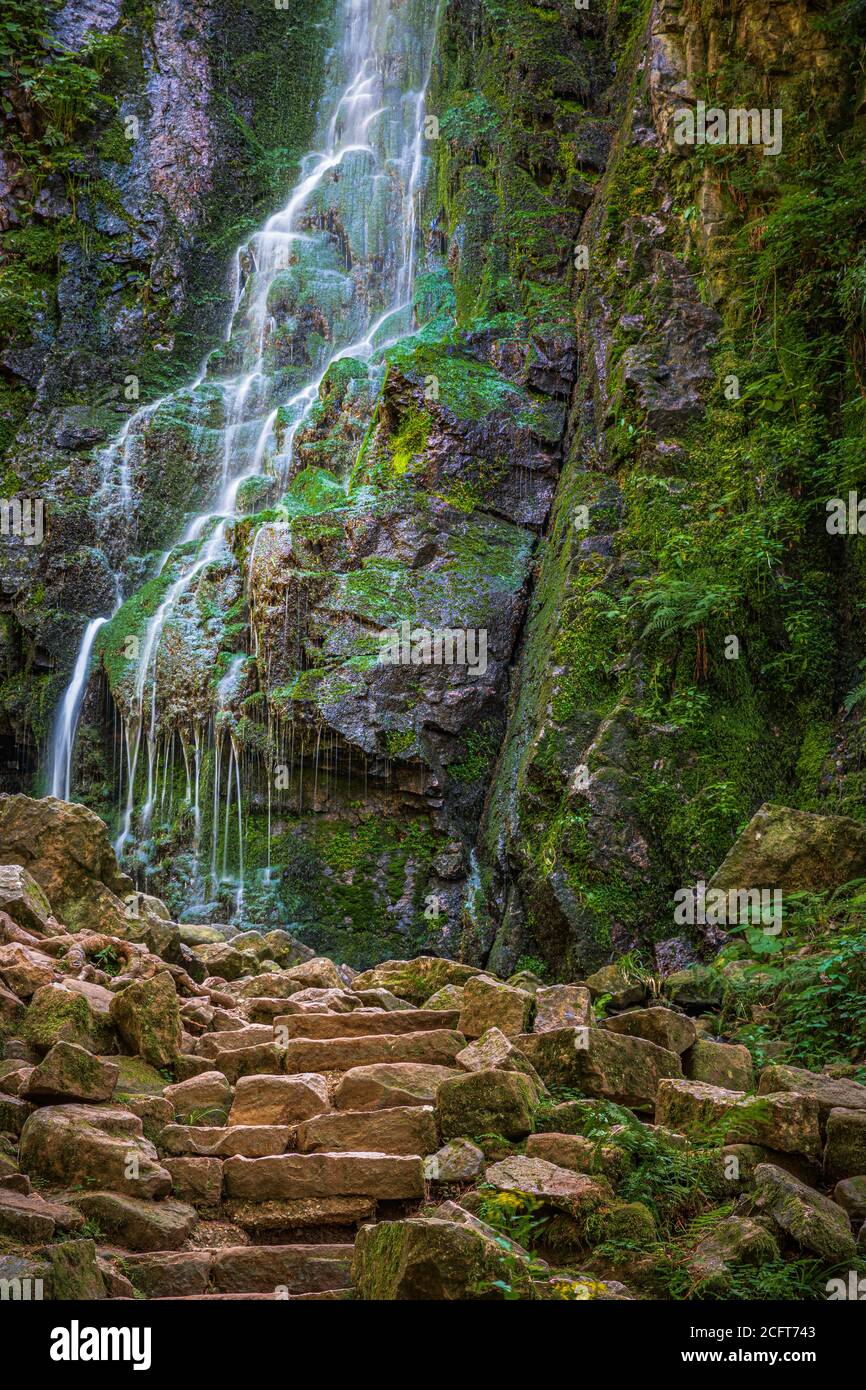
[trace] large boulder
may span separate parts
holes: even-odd
[[[866,1174],[842,1180],[837,1183],[833,1195],[834,1201],[845,1209],[856,1226],[866,1220]]]
[[[780,1233],[801,1248],[832,1264],[853,1259],[857,1251],[847,1213],[829,1198],[809,1187],[781,1168],[771,1164],[761,1164],[755,1171],[755,1189],[747,1204],[752,1214],[769,1216]]]
[[[341,1110],[382,1109],[400,1106],[415,1106],[433,1103],[442,1084],[459,1073],[453,1068],[409,1062],[374,1064],[352,1068],[345,1073],[337,1087],[334,1097],[335,1106]]]
[[[705,1142],[749,1144],[812,1158],[820,1157],[821,1147],[817,1100],[811,1097],[782,1092],[756,1097],[697,1081],[666,1079],[659,1084],[655,1115],[656,1124]]]
[[[334,989],[342,989],[345,983],[336,965],[327,957],[314,957],[289,968],[284,973],[286,978],[295,981],[298,991],[305,988]],[[241,944],[242,939],[235,938],[234,944]]]
[[[788,1065],[772,1064],[762,1071],[758,1087],[758,1095],[779,1092],[790,1092],[814,1097],[818,1101],[820,1122],[823,1129],[832,1110],[837,1108],[866,1110],[866,1086],[847,1078],[835,1078]]]
[[[836,1182],[842,1179],[866,1175],[866,1110],[838,1108],[831,1111],[827,1123],[827,1140],[824,1158],[825,1176],[829,1182]]]
[[[750,1052],[745,1046],[720,1043],[709,1039],[698,1039],[682,1056],[683,1069],[686,1076],[692,1079],[729,1089],[749,1092],[754,1089],[754,1067]]]
[[[608,1031],[629,1036],[642,1038],[676,1054],[681,1055],[694,1044],[697,1038],[696,1028],[691,1018],[682,1013],[658,1006],[635,1008],[603,1020],[599,1026]],[[540,1031],[536,1021],[536,1031]]]
[[[483,1151],[469,1140],[464,1138],[455,1138],[424,1159],[424,1175],[426,1181],[441,1184],[463,1183],[472,1182],[483,1173],[485,1158]]]
[[[440,1147],[434,1109],[429,1106],[396,1106],[390,1109],[347,1111],[332,1111],[298,1123],[295,1132],[295,1146],[299,1152],[357,1152],[373,1148],[376,1152],[399,1155],[430,1154]]]
[[[544,1090],[543,1083],[536,1070],[526,1057],[503,1032],[494,1027],[489,1029],[480,1037],[457,1053],[455,1060],[460,1069],[471,1072],[497,1070],[518,1071],[530,1077],[540,1091]]]
[[[167,1196],[171,1185],[169,1173],[158,1164],[156,1148],[144,1138],[141,1119],[121,1108],[70,1104],[40,1108],[28,1117],[21,1134],[19,1157],[21,1169],[33,1177],[70,1186],[106,1188],[142,1198]]]
[[[101,992],[109,1002],[114,998],[97,985],[91,985],[88,991],[78,988],[80,982],[72,980],[44,986],[34,993],[27,1011],[22,1031],[27,1041],[38,1051],[46,1052],[61,1040],[80,1045],[91,1052],[106,1053],[116,1050],[115,1030],[108,1011],[100,997],[93,998],[94,992]]]
[[[85,1217],[95,1222],[109,1238],[134,1251],[150,1251],[179,1249],[199,1221],[194,1207],[171,1198],[156,1202],[113,1191],[97,1191],[71,1195],[71,1201]]]
[[[630,1161],[625,1150],[612,1144],[601,1144],[580,1135],[554,1132],[541,1132],[530,1135],[526,1142],[526,1157],[542,1159],[559,1167],[582,1173],[600,1173],[615,1183],[623,1177]]]
[[[634,1108],[652,1107],[661,1079],[682,1076],[680,1060],[676,1054],[640,1038],[616,1034],[597,1028],[565,1028],[541,1033],[529,1033],[518,1036],[514,1041],[535,1067],[546,1084],[572,1087],[588,1096],[606,1099]]]
[[[88,1238],[67,1241],[50,1246],[45,1250],[51,1269],[51,1295],[54,1300],[85,1302],[102,1299],[106,1296],[106,1286],[94,1241]]]
[[[27,869],[48,900],[53,915],[71,930],[91,930],[123,935],[127,920],[124,899],[133,889],[133,881],[120,871],[104,822],[85,806],[48,797],[37,800],[23,795],[0,796],[0,863],[20,865]]]
[[[747,1217],[731,1216],[717,1223],[698,1243],[689,1260],[689,1268],[704,1290],[711,1286],[724,1292],[732,1266],[741,1265],[759,1266],[779,1259],[779,1250],[775,1239],[761,1224]]]
[[[51,905],[46,895],[28,870],[19,864],[1,863],[0,868],[0,912],[5,912],[19,926],[29,931],[39,933],[45,930],[48,918],[51,913]],[[5,858],[0,852],[0,859]]]
[[[288,1125],[295,1124],[331,1109],[326,1080],[322,1075],[311,1073],[298,1073],[292,1076],[276,1075],[257,1075],[244,1077],[238,1080],[228,1120],[229,1125]]]
[[[30,1074],[20,1093],[24,1099],[42,1102],[49,1101],[70,1101],[93,1102],[108,1101],[112,1096],[119,1074],[119,1065],[93,1055],[81,1046],[61,1040],[52,1047],[43,1060]]]
[[[584,1027],[593,1024],[592,995],[586,986],[564,984],[551,986],[540,986],[533,991],[536,1008],[533,1031],[542,1032],[567,1027]]]
[[[57,965],[51,956],[19,942],[11,942],[0,946],[0,982],[22,1000],[29,999],[38,989],[54,982]]]
[[[725,980],[722,974],[711,966],[694,964],[673,972],[665,977],[663,984],[664,995],[671,1003],[682,1009],[696,1012],[713,1011],[721,1005],[725,987]]]
[[[56,1229],[68,1232],[73,1232],[83,1227],[84,1221],[80,1214],[66,1204],[51,1201],[34,1192],[14,1191],[0,1186],[0,1237],[5,1237],[13,1241],[31,1244],[52,1240]]]
[[[834,889],[856,878],[866,876],[866,826],[848,817],[816,814],[768,803],[760,807],[734,844],[708,885],[708,890],[715,888],[726,890],[745,888],[780,889],[788,891]]]
[[[162,1093],[180,1119],[192,1116],[204,1117],[209,1124],[219,1123],[218,1116],[226,1118],[232,1103],[232,1089],[223,1073],[213,1070],[166,1087]]]
[[[604,1179],[559,1166],[539,1157],[516,1155],[488,1166],[485,1176],[486,1184],[500,1191],[514,1191],[529,1195],[541,1201],[553,1211],[559,1211],[583,1223],[609,1204],[611,1193],[609,1185]]]
[[[467,980],[483,973],[480,969],[461,964],[443,957],[421,956],[408,960],[391,960],[383,962],[373,968],[358,975],[353,982],[353,990],[357,991],[383,987],[399,997],[419,1006],[425,1004],[429,997],[449,984],[464,985]]]
[[[361,1227],[355,1242],[353,1276],[358,1298],[367,1301],[445,1301],[487,1299],[501,1296],[501,1289],[512,1288],[519,1297],[530,1298],[532,1288],[529,1257],[513,1245],[504,1250],[495,1232],[478,1221],[460,1223],[435,1217],[415,1217],[402,1221],[385,1221]]]
[[[112,998],[111,1015],[123,1040],[131,1050],[155,1067],[169,1067],[182,1050],[182,1028],[177,995],[173,979],[167,971],[161,971],[149,979],[137,980]]]
[[[436,1103],[439,1126],[443,1139],[498,1134],[511,1138],[522,1138],[531,1131],[538,1098],[537,1089],[529,1078],[518,1072],[493,1070],[470,1073],[448,1080],[439,1088]]]
[[[642,1002],[646,994],[646,986],[642,981],[619,964],[614,963],[602,967],[587,977],[585,983],[591,994],[593,1000],[605,999],[612,1009],[624,1009]]]
[[[492,1028],[497,1028],[508,1037],[525,1032],[529,1028],[533,1010],[533,996],[527,992],[478,975],[466,981],[458,1028],[468,1038],[477,1038]]]

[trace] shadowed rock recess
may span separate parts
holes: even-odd
[[[866,541],[866,13],[859,0],[544,0],[246,0],[17,0],[0,21],[4,137],[0,182],[0,1282],[17,1297],[67,1299],[564,1300],[841,1300],[866,1276]]]

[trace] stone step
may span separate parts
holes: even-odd
[[[304,1240],[301,1232],[313,1230],[320,1232],[329,1228],[339,1232],[338,1239],[346,1239],[350,1231],[355,1231],[375,1217],[376,1202],[374,1198],[358,1196],[332,1196],[289,1200],[285,1199],[273,1199],[266,1201],[225,1199],[221,1205],[221,1216],[251,1235],[254,1240],[282,1238],[285,1244]]]
[[[286,1152],[292,1140],[293,1127],[276,1125],[242,1125],[219,1127],[172,1125],[165,1126],[158,1137],[157,1148],[161,1155],[175,1157],[201,1156],[206,1157],[227,1158],[239,1155],[250,1158],[270,1156]]]
[[[467,1074],[458,1068],[409,1062],[360,1066],[349,1070],[342,1076],[334,1096],[334,1105],[342,1111],[376,1110],[407,1106],[411,1107],[434,1104],[439,1087],[450,1078]]]
[[[287,1073],[302,1072],[343,1072],[358,1066],[402,1062],[449,1066],[466,1045],[463,1035],[453,1030],[436,1029],[402,1034],[386,1033],[349,1038],[308,1039],[302,1038],[289,1041],[283,1051],[284,1069]]]
[[[393,1155],[425,1155],[435,1152],[439,1146],[435,1112],[431,1106],[412,1107],[407,1106],[387,1109],[331,1112],[304,1121],[297,1126],[294,1145],[300,1153],[373,1151]]]
[[[318,1013],[282,1015],[274,1018],[274,1030],[282,1030],[285,1039],[319,1039],[346,1038],[377,1035],[399,1035],[430,1030],[456,1030],[460,1015],[458,1010],[433,1010],[414,1009],[405,1011],[362,1010],[346,1013]]]
[[[229,1050],[219,1051],[210,1061],[210,1067],[223,1073],[231,1084],[236,1084],[241,1078],[252,1075],[272,1075],[281,1073],[283,1069],[282,1051],[272,1041]]]
[[[268,1024],[250,1024],[250,1025],[231,1030],[205,1033],[196,1040],[194,1051],[196,1055],[215,1059],[220,1053],[260,1044],[274,1043],[274,1028]]]
[[[339,1244],[246,1245],[172,1252],[157,1252],[124,1256],[123,1268],[134,1287],[148,1299],[226,1296],[275,1296],[320,1294],[350,1287],[353,1245]]]
[[[335,1196],[356,1196],[387,1200],[401,1200],[423,1197],[425,1188],[421,1157],[354,1151],[355,1152],[292,1153],[279,1156],[249,1159],[241,1157],[229,1158],[224,1165],[224,1191],[228,1198],[259,1202]]]

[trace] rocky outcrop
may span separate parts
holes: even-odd
[[[774,1063],[755,1075],[747,1049],[723,1035],[724,1001],[697,1021],[718,1036],[699,1038],[697,1022],[677,1005],[636,1007],[628,962],[619,962],[588,982],[545,986],[527,970],[506,981],[440,957],[391,960],[362,975],[324,956],[280,969],[268,945],[292,958],[281,934],[237,933],[228,938],[245,974],[203,976],[211,932],[187,948],[192,973],[159,957],[148,944],[39,916],[27,882],[7,899],[24,926],[5,916],[6,947],[28,952],[1,968],[20,1009],[0,1028],[0,1277],[30,1270],[56,1298],[355,1298],[359,1300],[594,1299],[671,1297],[676,1270],[687,1267],[692,1291],[723,1298],[759,1277],[763,1261],[814,1259],[818,1273],[855,1258],[865,1157],[863,1087],[855,1078]],[[31,976],[40,961],[49,963],[49,984]]]

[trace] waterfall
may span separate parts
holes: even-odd
[[[98,631],[109,620],[103,616],[90,621],[85,629],[70,683],[65,693],[56,722],[52,750],[52,769],[50,795],[67,800],[70,795],[71,765],[77,721],[89,673],[90,657]]]
[[[168,582],[143,634],[127,708],[122,710],[126,749],[126,780],[117,849],[120,854],[133,833],[142,740],[147,756],[147,793],[138,819],[145,834],[156,811],[160,740],[164,746],[163,794],[169,773],[169,748],[156,684],[163,690],[163,636],[183,618],[210,566],[233,561],[228,542],[244,484],[265,475],[282,488],[291,482],[296,439],[318,398],[322,382],[332,363],[348,357],[369,361],[411,330],[417,235],[417,201],[424,174],[424,113],[440,0],[339,0],[339,42],[328,63],[331,95],[325,94],[315,148],[302,159],[299,179],[284,205],[234,254],[230,279],[230,313],[222,349],[191,384],[170,398],[140,408],[104,453],[102,495],[113,490],[111,509],[130,509],[134,449],[168,399],[180,414],[206,389],[208,402],[222,409],[222,443],[201,512],[186,519],[185,530],[160,563]],[[52,788],[69,796],[75,728],[96,635],[107,619],[89,623],[63,703],[52,751]],[[289,303],[288,317],[303,307],[322,325],[309,339],[316,356],[306,368],[296,367],[293,337],[290,369],[273,354],[280,321],[273,294]],[[210,715],[214,734],[211,876],[215,882],[219,853],[221,707],[231,702],[237,657],[228,675],[212,687]],[[240,751],[229,720],[222,869],[226,875],[230,802],[237,799],[239,899],[243,891],[244,856]],[[200,754],[196,734],[194,817],[198,828]],[[215,375],[224,361],[241,362],[229,375]],[[194,709],[184,721],[189,726],[208,713]],[[318,784],[317,746],[313,808]]]

